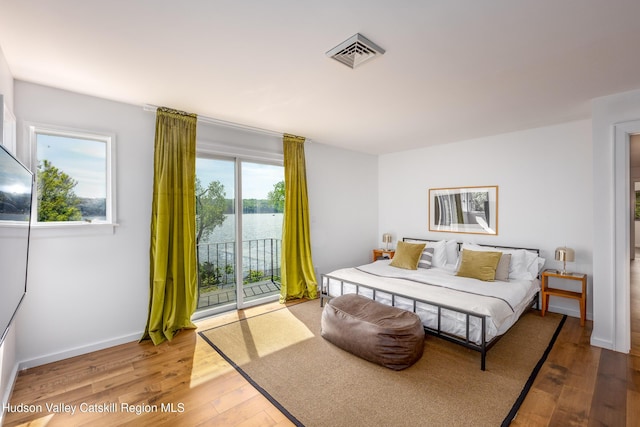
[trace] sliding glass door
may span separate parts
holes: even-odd
[[[249,162],[242,162],[242,236],[243,292],[244,301],[248,302],[279,294],[280,288],[280,262],[282,227],[284,200],[284,166]]]
[[[236,183],[235,172],[235,159],[207,158],[198,157],[196,161],[196,239],[198,259],[198,287],[199,297],[197,310],[236,304],[236,237],[235,194]]]
[[[205,314],[239,308],[277,299],[280,288],[280,254],[282,227],[282,214],[284,203],[284,170],[282,165],[211,156],[198,156],[196,164],[197,184],[196,189],[197,237],[199,276],[198,288],[199,292],[198,311]]]

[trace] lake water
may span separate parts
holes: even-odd
[[[243,270],[246,274],[250,270],[270,271],[274,269],[279,271],[283,213],[270,214],[264,214],[246,214],[242,215],[243,223]],[[200,243],[200,262],[208,261],[217,265],[233,264],[235,256],[235,214],[228,214],[222,225],[213,230],[207,240]]]
[[[249,240],[266,239],[281,239],[282,229],[283,213],[278,213],[274,214],[268,213],[263,214],[245,214],[242,216],[243,220],[243,241]],[[235,241],[235,214],[228,214],[222,225],[214,229],[205,243],[218,243],[231,242]]]

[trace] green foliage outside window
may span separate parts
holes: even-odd
[[[234,270],[233,265],[227,264],[225,267],[215,266],[212,262],[206,261],[200,264],[199,271],[199,277],[200,281],[199,284],[201,292],[213,291],[218,289],[218,285],[224,285],[235,282]]]
[[[37,177],[38,199],[38,221],[42,222],[51,221],[80,221],[82,218],[82,213],[79,207],[80,201],[73,190],[78,183],[66,173],[56,167],[49,160],[43,160],[38,166]]]
[[[213,181],[205,188],[203,188],[198,178],[196,178],[196,244],[206,240],[209,235],[215,228],[223,223],[226,219],[225,214],[227,206],[224,185],[217,181]]]
[[[280,213],[284,212],[285,189],[284,180],[274,184],[274,189],[268,193],[268,199],[271,203],[276,212]]]

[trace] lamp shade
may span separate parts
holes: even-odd
[[[566,262],[573,262],[575,259],[575,253],[573,249],[566,247],[558,247],[555,251],[555,260],[563,262],[563,270],[560,272],[563,274],[568,274],[566,267]]]
[[[575,258],[575,253],[573,249],[566,247],[558,247],[555,251],[555,260],[559,261],[568,262],[574,262]]]

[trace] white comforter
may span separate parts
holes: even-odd
[[[470,312],[488,316],[486,327],[486,342],[505,332],[518,319],[541,286],[538,280],[518,280],[486,282],[475,279],[456,276],[452,269],[442,268],[407,270],[389,266],[390,260],[382,260],[358,267],[341,269],[329,274],[323,281],[323,290],[332,296],[356,292],[356,287],[349,283],[355,283],[368,287],[359,289],[358,293],[373,298],[372,289],[376,289],[375,300],[390,305],[391,301],[391,294],[403,295],[407,298],[395,298],[394,306],[413,311],[413,300],[433,302],[435,304],[458,308]],[[442,331],[464,338],[466,337],[466,315],[443,309],[440,327]],[[437,329],[437,308],[419,301],[416,305],[416,311],[425,326]],[[469,336],[470,341],[480,345],[481,339],[481,319],[471,316]],[[343,280],[343,286],[336,278]]]

